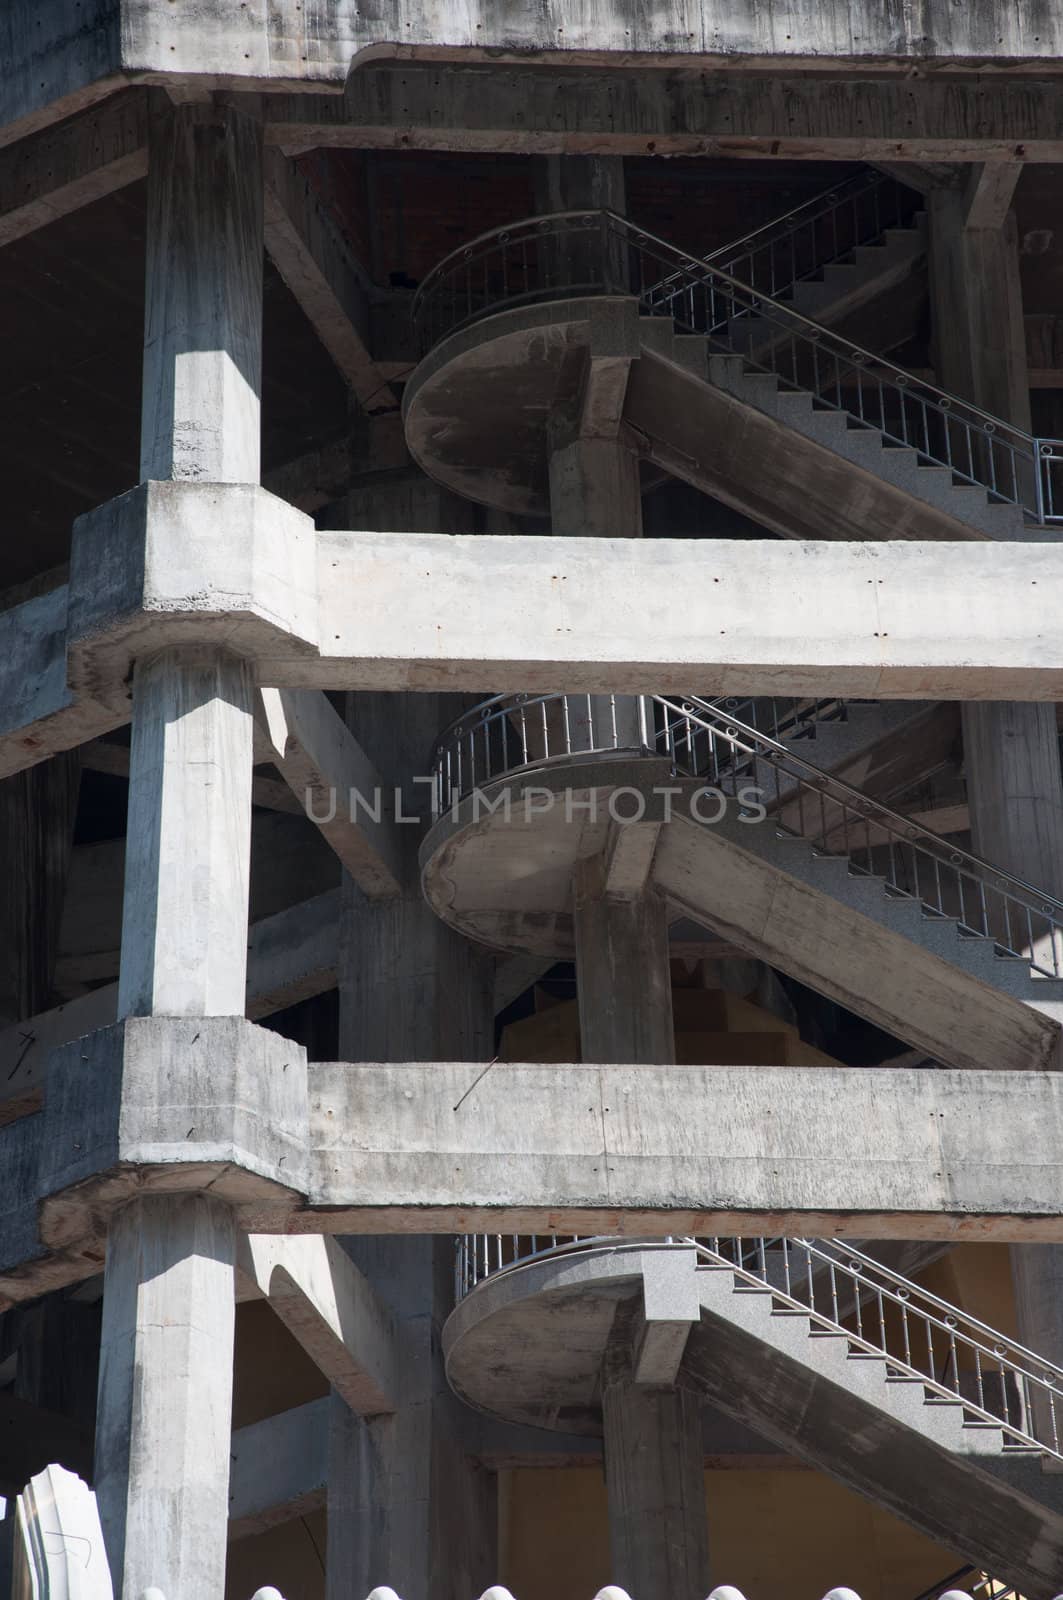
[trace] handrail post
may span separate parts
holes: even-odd
[[[1033,437],[1032,444],[1034,456],[1034,476],[1036,511],[1038,523],[1043,525],[1045,521],[1045,510],[1044,475],[1048,459],[1042,455],[1042,437]]]

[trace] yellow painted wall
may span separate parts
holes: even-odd
[[[960,1556],[928,1540],[819,1472],[799,1466],[706,1470],[712,1583],[735,1584],[749,1600],[818,1600],[834,1585],[850,1586],[865,1600],[908,1600],[964,1564]],[[501,1580],[519,1600],[589,1600],[609,1578],[606,1488],[600,1466],[516,1469],[500,1474],[501,1524]]]

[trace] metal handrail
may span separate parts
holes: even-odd
[[[638,733],[632,744],[619,743],[616,705],[637,702],[637,697],[543,693],[505,693],[490,697],[454,718],[438,735],[429,758],[437,773],[432,810],[437,816],[450,809],[471,787],[520,770],[550,764],[568,756],[615,753],[621,749],[646,749],[650,725],[640,716],[637,728],[628,718],[626,731]],[[744,723],[761,731],[765,721],[777,739],[790,732],[794,738],[811,737],[819,723],[845,721],[849,702],[841,698],[749,697],[727,696],[707,703],[732,720],[740,715]],[[490,724],[516,728],[522,759],[514,766],[493,767]],[[448,748],[460,750],[463,740],[468,746],[468,760],[452,764],[456,783],[446,782],[444,762]],[[593,742],[581,741],[574,735],[579,727],[604,730],[613,737]],[[551,728],[546,708],[565,704],[558,728]],[[528,718],[538,708],[540,725],[529,733]],[[542,753],[533,754],[531,746],[539,740]]]
[[[797,283],[806,281],[861,246],[872,244],[890,227],[909,223],[922,202],[922,197],[889,175],[867,168],[700,259],[706,264],[715,266],[771,297],[790,295]],[[823,227],[830,224],[825,254],[819,238]],[[669,280],[664,280],[646,293],[647,300]],[[800,266],[802,241],[807,241],[804,264]],[[862,202],[870,202],[866,221],[862,216]]]
[[[1025,903],[1024,896],[1038,902],[1036,909],[1047,913],[1050,909],[1063,919],[1063,900],[974,854],[958,847],[912,819],[897,812],[840,779],[824,772],[770,736],[753,727],[742,724],[729,712],[723,712],[714,702],[689,695],[678,702],[667,696],[654,696],[657,703],[679,713],[684,720],[693,720],[695,716],[726,720],[727,731],[702,722],[706,732],[720,732],[734,747],[741,747],[742,736],[749,741],[748,754],[769,753],[774,760],[800,766],[813,780],[817,792],[831,792],[858,811],[861,817],[872,819],[884,831],[894,831],[910,842],[918,837],[927,846],[946,851],[950,864],[963,864],[972,874],[993,875],[998,881],[998,888],[1007,883],[1009,893]]]
[[[551,1257],[597,1249],[626,1249],[677,1244],[694,1249],[703,1263],[730,1271],[740,1289],[765,1290],[789,1308],[806,1314],[819,1329],[839,1334],[862,1353],[883,1358],[890,1373],[915,1378],[936,1397],[961,1404],[967,1412],[1000,1428],[1014,1444],[1035,1448],[1063,1462],[1058,1421],[1063,1395],[1063,1369],[855,1248],[822,1240],[771,1238],[674,1237],[650,1242],[620,1237],[549,1236],[552,1245],[526,1249],[521,1235],[470,1235],[458,1239],[456,1296],[459,1301],[486,1279]],[[853,1288],[851,1312],[843,1313],[838,1281]],[[961,1372],[970,1373],[970,1389],[962,1387]],[[961,1369],[961,1354],[973,1364]]]
[[[1063,521],[1063,485],[1057,492],[1055,465],[1063,460],[1063,441],[1039,438],[861,348],[711,263],[703,262],[614,213],[603,211],[566,212],[527,220],[482,235],[449,256],[430,273],[415,295],[414,318],[425,352],[445,336],[510,304],[592,293],[632,296],[651,314],[668,315],[681,331],[706,336],[715,347],[734,354],[726,336],[734,320],[754,311],[775,329],[755,354],[740,352],[747,367],[772,375],[787,389],[811,394],[820,406],[838,411],[892,445],[913,450],[923,460],[946,467],[959,481],[982,488],[998,501],[1015,504],[1038,523]],[[662,293],[661,282],[675,285]]]
[[[433,751],[433,812],[440,816],[486,785],[552,764],[627,753],[667,757],[673,771],[747,805],[743,795],[754,790],[778,830],[807,840],[818,853],[846,859],[852,872],[882,879],[888,893],[920,902],[928,914],[952,920],[968,935],[991,939],[1004,953],[1027,961],[1032,970],[1050,979],[1063,977],[1063,901],[947,840],[818,767],[777,738],[739,719],[729,707],[695,696],[498,695],[454,721]]]

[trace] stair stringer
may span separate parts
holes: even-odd
[[[631,366],[624,415],[644,457],[672,475],[724,501],[785,538],[962,541],[1023,537],[1022,513],[1015,507],[988,504],[984,490],[943,483],[947,470],[919,467],[910,451],[884,449],[879,435],[870,429],[848,429],[842,412],[812,409],[810,395],[778,395],[775,379],[766,374],[744,374],[741,355],[712,357],[732,371],[729,381],[709,381],[708,342],[701,336],[675,336],[665,319],[641,318],[642,354]],[[807,401],[810,420],[781,418],[779,400]],[[897,483],[875,468],[895,469],[886,458],[896,455]],[[676,360],[675,345],[687,352]],[[657,320],[661,330],[646,327]]]
[[[954,922],[909,916],[904,934],[887,924],[895,906],[916,907],[915,901],[887,901],[880,880],[832,875],[831,891],[810,882],[812,847],[804,840],[781,839],[772,822],[741,823],[730,805],[726,817],[715,826],[692,821],[678,802],[671,823],[661,830],[654,859],[653,881],[673,905],[765,961],[942,1062],[965,1069],[1047,1070],[1057,1063],[1061,1027],[1056,1017],[974,974],[961,963],[1000,961],[1002,969],[1023,964],[994,958],[990,940],[962,940]],[[1045,979],[1046,1005],[1055,1010],[1060,985]],[[1035,979],[1004,973],[1004,981],[1033,987]]]
[[[806,1317],[772,1315],[770,1293],[736,1292],[728,1270],[701,1268],[697,1272],[702,1313],[700,1324],[690,1330],[679,1379],[714,1406],[888,1510],[933,1539],[1017,1587],[1030,1600],[1047,1600],[1056,1593],[1063,1566],[1063,1515],[1057,1479],[1041,1474],[1045,1498],[1028,1493],[1033,1474],[1022,1489],[986,1468],[1003,1453],[997,1431],[964,1428],[961,1404],[926,1405],[921,1383],[886,1380],[883,1361],[849,1357],[845,1335],[811,1338]]]
[[[926,214],[918,211],[908,227],[900,226],[884,229],[878,243],[858,244],[847,255],[823,261],[819,276],[800,278],[793,283],[789,293],[776,296],[784,306],[828,328],[846,325],[845,336],[861,342],[848,328],[854,318],[890,291],[897,288],[918,272],[924,281],[927,246]],[[762,358],[785,337],[777,324],[755,314],[732,320],[727,333],[734,348]],[[891,328],[891,344],[897,344],[897,332]],[[902,339],[911,331],[906,327],[899,331]]]

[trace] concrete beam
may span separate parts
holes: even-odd
[[[239,1242],[237,1270],[271,1306],[330,1383],[352,1409],[365,1417],[396,1411],[400,1394],[395,1330],[392,1317],[364,1276],[336,1240],[319,1237],[281,1238],[252,1233]]]
[[[241,650],[257,659],[258,681],[294,688],[550,691],[563,683],[572,692],[833,695],[888,699],[1063,700],[1063,647],[1053,599],[1063,575],[1063,543],[712,541],[336,532],[295,531],[312,544],[298,582],[276,583],[248,610],[267,609],[271,625],[240,632]],[[66,684],[66,586],[0,613],[0,777],[112,730],[128,719],[127,660],[138,628],[157,648],[233,629],[224,595],[212,605],[191,595],[198,567],[190,565],[120,605],[105,593],[90,624],[95,661],[79,697]],[[257,562],[291,547],[294,535],[281,518]],[[175,525],[177,532],[200,526],[197,507],[188,507]],[[106,706],[97,697],[103,676],[114,673]],[[309,625],[318,635],[316,651],[298,635]],[[226,495],[210,486],[212,515]],[[681,591],[685,605],[677,612],[671,597]]]
[[[851,77],[863,67],[885,74],[910,69],[900,86],[906,96],[943,65],[942,88],[949,93],[957,67],[1053,74],[1063,53],[1063,21],[1049,9],[1019,10],[1004,0],[973,8],[932,0],[902,17],[867,0],[853,8],[808,11],[798,0],[785,0],[767,10],[747,0],[721,14],[707,13],[693,0],[679,0],[664,25],[629,1],[603,12],[556,0],[536,10],[499,10],[482,1],[460,8],[395,0],[366,17],[355,0],[343,0],[308,13],[300,0],[275,0],[267,16],[251,6],[233,9],[220,0],[187,9],[135,0],[56,0],[43,17],[35,0],[14,0],[5,8],[0,50],[7,69],[0,94],[0,141],[9,142],[92,103],[131,79],[168,84],[179,98],[213,89],[341,91],[353,65],[384,56],[460,63],[487,59],[578,67],[631,64],[756,72],[773,63],[797,71],[810,69],[811,92],[840,73]],[[712,95],[717,85],[692,74],[691,95]],[[777,81],[779,118],[784,122],[789,97]],[[894,136],[904,160],[905,125],[899,122]]]
[[[965,227],[974,230],[1001,228],[1011,206],[1015,190],[1022,171],[1021,165],[1006,162],[986,161],[975,167],[970,174],[964,191]]]
[[[0,779],[109,732],[129,719],[129,711],[102,705],[88,693],[76,694],[67,686],[66,647],[68,587],[64,584],[0,612],[0,680]]]
[[[878,699],[1063,699],[1063,650],[1054,601],[1063,574],[1063,545],[1048,543],[876,543],[634,539],[326,533],[318,535],[320,658],[304,667],[326,685],[550,691],[562,683],[570,691],[826,694]]]
[[[147,114],[144,94],[138,90],[119,94],[60,124],[2,150],[0,157],[0,247],[7,244],[147,175]]]
[[[526,1065],[431,1062],[396,1064],[313,1064],[310,1069],[310,1200],[316,1225],[337,1232],[464,1231],[607,1233],[775,1234],[885,1238],[1063,1240],[1063,1074],[1038,1072],[967,1072],[960,1070]]]
[[[130,764],[130,746],[99,739],[79,748],[81,770],[99,772],[128,779]],[[252,804],[264,809],[281,811],[293,815],[304,815],[304,808],[286,783],[258,774],[252,774]],[[256,738],[254,756],[256,763],[273,760],[271,753],[259,750],[259,743]]]
[[[267,154],[265,169],[265,247],[276,268],[295,297],[333,361],[367,412],[394,410],[399,405],[393,389],[373,361],[367,348],[369,309],[364,277],[345,238],[320,204],[311,187],[294,162],[275,149]]]
[[[327,1480],[329,1398],[325,1397],[290,1409],[233,1431],[231,1446],[229,1490],[229,1541],[233,1542],[306,1515],[325,1505]]]
[[[620,155],[724,155],[741,158],[866,160],[904,166],[904,182],[940,183],[943,162],[1057,162],[1063,159],[1063,125],[1055,87],[1048,78],[963,77],[927,72],[905,77],[858,78],[851,60],[839,75],[821,60],[814,75],[785,77],[778,71],[725,71],[676,76],[613,65],[607,72],[565,71],[539,64],[478,66],[454,61],[445,73],[427,63],[367,63],[351,76],[344,96],[270,95],[264,105],[266,139],[292,151],[330,145],[366,148]]]
[[[611,821],[605,851],[605,894],[610,898],[622,900],[636,900],[649,885],[653,862],[662,824],[655,822],[644,822],[620,824]]]
[[[402,849],[390,797],[382,778],[340,716],[320,691],[264,689],[260,692],[261,724],[268,736],[272,760],[306,812],[362,891],[373,899],[399,894],[402,877]]]
[[[339,920],[339,890],[335,888],[252,924],[248,943],[247,1016],[255,1021],[335,986]],[[47,1058],[57,1047],[114,1023],[117,1016],[118,983],[111,983],[65,1004],[0,1030],[0,1126],[39,1109],[42,1099]]]

